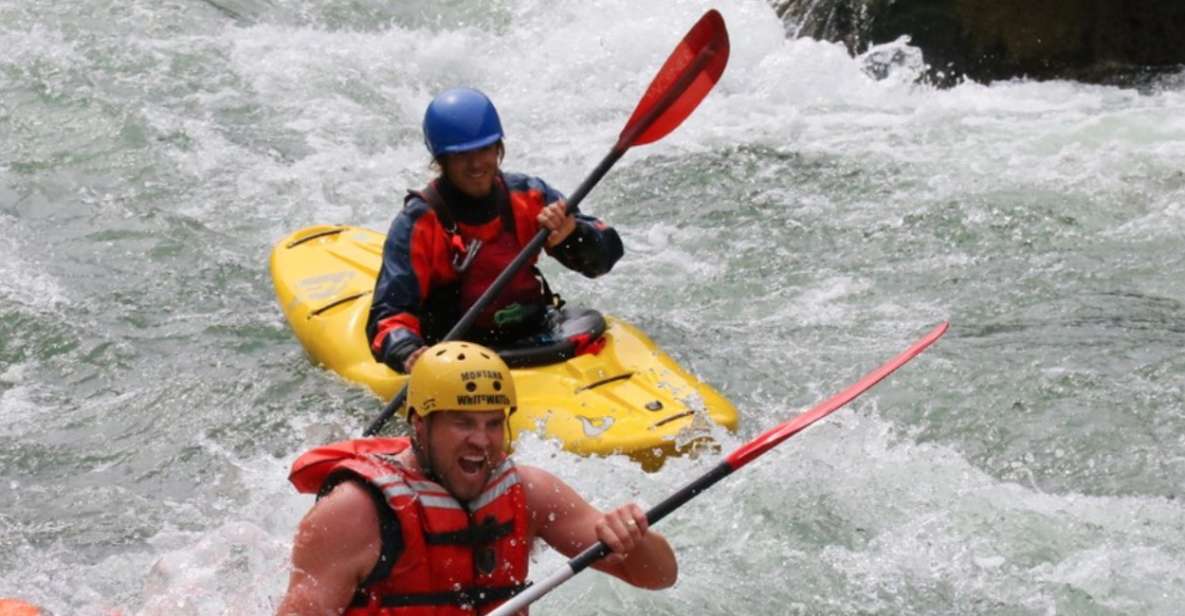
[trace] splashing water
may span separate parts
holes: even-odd
[[[758,0],[717,2],[733,36],[731,63],[717,88],[680,128],[661,142],[630,152],[582,206],[620,230],[628,253],[611,275],[588,281],[545,261],[544,271],[565,297],[629,320],[743,409],[739,434],[715,434],[725,452],[839,389],[941,319],[954,323],[945,340],[853,405],[771,452],[667,518],[660,527],[680,556],[680,583],[665,592],[637,591],[597,573],[584,574],[542,600],[539,610],[568,613],[831,614],[1175,614],[1184,599],[1185,516],[1179,479],[1185,472],[1185,282],[1180,248],[1185,221],[1185,76],[1171,76],[1145,90],[1019,81],[938,90],[916,82],[923,59],[902,39],[852,59],[835,43],[789,39],[770,6]],[[9,231],[0,243],[0,594],[21,597],[59,614],[249,614],[272,612],[286,585],[292,533],[311,501],[285,484],[288,464],[306,448],[359,433],[383,406],[368,393],[307,362],[276,307],[265,263],[272,242],[302,225],[338,222],[385,229],[406,191],[431,177],[418,120],[433,91],[463,82],[486,90],[500,107],[507,133],[507,169],[532,172],[569,193],[607,151],[661,61],[707,5],[691,0],[645,5],[625,1],[361,2],[272,0],[195,3],[0,1],[0,220]],[[532,434],[515,444],[520,462],[548,467],[601,507],[657,502],[718,462],[713,453],[677,458],[649,474],[625,457],[581,459]],[[546,549],[533,555],[536,578],[563,561]]]

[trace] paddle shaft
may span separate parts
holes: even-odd
[[[947,331],[949,323],[944,322],[903,352],[871,372],[844,390],[796,417],[770,429],[734,451],[723,461],[648,511],[646,515],[649,524],[653,524],[732,473],[792,436],[843,406],[869,389],[931,345]],[[610,553],[608,546],[599,541],[568,561],[566,565],[548,577],[533,584],[491,612],[486,616],[510,616]]]
[[[661,115],[675,103],[719,50],[718,46],[710,44],[700,50],[694,59],[674,83],[652,107],[635,122],[624,128],[616,144],[566,201],[565,213],[570,214],[633,144],[635,139],[654,123]],[[466,333],[480,314],[503,290],[522,267],[542,249],[551,230],[541,228],[457,322],[444,337],[443,341],[457,340]],[[365,430],[363,436],[374,436],[406,401],[407,387],[406,381],[397,394]]]
[[[532,603],[558,586],[609,554],[611,550],[602,542],[598,542],[571,559],[562,567],[547,577],[532,583],[521,592],[510,599],[491,612],[486,616],[510,616]],[[724,461],[710,471],[687,485],[648,511],[646,516],[651,526],[682,505],[730,474],[735,470]]]

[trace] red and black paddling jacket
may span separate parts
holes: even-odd
[[[481,200],[466,196],[441,176],[423,190],[407,195],[404,207],[392,223],[384,243],[381,268],[378,272],[366,329],[374,358],[401,372],[405,360],[416,348],[439,341],[540,229],[536,218],[544,206],[563,197],[539,178],[509,173],[499,175],[491,195]],[[624,252],[618,232],[594,217],[576,213],[577,228],[560,244],[545,250],[568,268],[592,278],[608,273]],[[520,336],[520,331],[499,332],[494,313],[514,304],[542,313],[542,307],[552,302],[552,296],[535,267],[537,259],[533,257],[476,321],[473,333],[465,337],[494,347]]]
[[[407,437],[348,440],[310,450],[295,460],[289,478],[300,492],[324,494],[343,481],[361,481],[376,499],[383,545],[377,565],[358,590],[345,614],[386,616],[471,615],[487,613],[525,587],[529,554],[525,497],[515,466],[509,457],[495,470],[482,493],[471,502],[462,505],[439,484],[395,461],[396,455],[411,446]]]

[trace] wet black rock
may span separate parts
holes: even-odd
[[[984,82],[1017,77],[1040,79],[1072,79],[1095,83],[1132,83],[1162,73],[1179,72],[1185,64],[1185,0],[770,0],[792,35],[842,42],[853,55],[906,34],[923,51],[931,80],[948,85],[964,77]]]

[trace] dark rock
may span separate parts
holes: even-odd
[[[906,34],[924,53],[932,81],[949,84],[963,77],[985,82],[1018,77],[1041,79],[1065,78],[1097,83],[1126,83],[1160,73],[1179,71],[1185,63],[1185,0],[770,0],[792,35],[842,42],[853,55]]]

